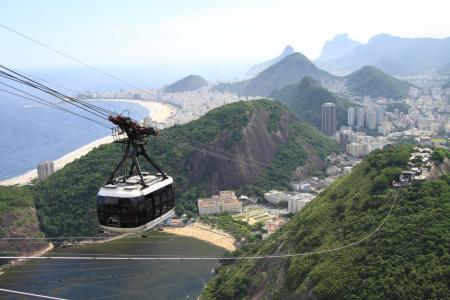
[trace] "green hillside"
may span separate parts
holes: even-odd
[[[208,83],[205,79],[200,76],[196,75],[189,75],[165,87],[164,86],[164,91],[170,93],[183,92],[196,90],[200,88],[208,85]]]
[[[323,158],[337,148],[333,142],[308,125],[300,122],[283,106],[277,102],[266,100],[257,100],[230,104],[213,110],[199,119],[184,125],[179,125],[163,130],[160,135],[167,140],[152,139],[149,144],[149,152],[153,157],[175,181],[177,189],[177,212],[196,213],[196,199],[200,196],[207,196],[221,189],[238,189],[247,186],[249,192],[261,193],[275,186],[287,187],[294,169],[308,162],[308,155],[314,155]],[[104,183],[120,157],[120,145],[111,144],[98,147],[85,156],[66,166],[42,183],[37,183],[31,190],[37,210],[42,230],[49,236],[78,236],[96,234],[98,227],[95,207],[97,190]],[[225,151],[232,153],[237,163],[211,157],[184,147],[180,144],[187,144],[225,155]],[[259,147],[262,142],[266,147]],[[179,144],[174,146],[173,140]]]
[[[372,66],[366,66],[344,77],[347,89],[355,96],[364,96],[389,98],[398,100],[407,97],[409,89],[412,85],[410,83],[403,81],[397,79]]]
[[[202,299],[448,299],[450,295],[450,230],[450,174],[436,180],[416,182],[408,188],[400,190],[391,215],[380,231],[367,240],[355,246],[336,252],[317,255],[265,260],[245,260],[221,267],[217,276],[212,279],[203,293]],[[395,193],[389,183],[407,162],[411,151],[410,146],[400,146],[383,151],[374,151],[348,175],[338,180],[298,214],[278,232],[265,241],[241,251],[240,255],[256,255],[289,254],[329,249],[346,245],[359,240],[374,231],[387,214],[392,205]]]
[[[289,107],[298,118],[307,122],[319,129],[321,128],[321,108],[322,104],[329,102],[336,104],[336,119],[338,127],[347,124],[347,110],[350,105],[350,103],[346,100],[337,96],[320,85],[321,84],[309,77],[305,77],[300,83],[287,86],[279,90],[273,92],[270,97],[279,101]]]
[[[287,56],[280,61],[261,72],[253,78],[248,80],[231,84],[222,84],[218,86],[218,90],[222,91],[226,90],[238,93],[239,95],[248,96],[261,96],[266,97],[270,95],[274,90],[282,88],[288,85],[300,82],[304,77],[308,76],[319,81],[329,80],[335,78],[330,74],[317,68],[307,57],[300,53],[296,52]]]

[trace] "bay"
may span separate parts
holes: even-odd
[[[210,271],[218,264],[217,260],[195,261],[115,261],[39,260],[33,260],[7,270],[0,277],[0,287],[7,289],[71,299],[196,299],[207,282],[214,274]],[[202,241],[186,237],[174,236],[159,232],[152,232],[145,238],[132,238],[122,239],[106,243],[74,248],[68,248],[56,249],[47,254],[57,256],[83,256],[87,255],[106,256],[116,256],[139,255],[165,257],[171,256],[180,257],[219,257],[224,253],[223,249]],[[2,293],[0,299],[24,299],[13,295]]]
[[[111,134],[110,128],[111,124],[107,121],[91,115],[95,120],[103,122],[106,127],[66,112],[62,111],[5,93],[0,93],[0,100],[0,154],[0,180],[14,177],[36,168],[37,163],[48,160],[55,160],[93,141]],[[131,117],[139,119],[148,114],[148,110],[140,105],[127,102],[93,101],[89,103],[95,104],[115,112],[129,111]],[[84,115],[89,115],[69,104],[58,103],[58,105]]]

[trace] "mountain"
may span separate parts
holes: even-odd
[[[307,57],[300,53],[296,52],[287,56],[282,60],[266,69],[253,78],[248,80],[230,84],[220,84],[215,88],[220,91],[224,91],[226,90],[236,92],[242,96],[261,96],[266,97],[270,95],[274,90],[282,88],[288,85],[300,82],[304,77],[308,76],[319,81],[327,81],[335,78],[330,74],[317,68]]]
[[[321,108],[322,104],[329,102],[336,104],[336,118],[338,125],[337,127],[347,124],[347,110],[350,105],[348,101],[335,95],[331,92],[321,86],[320,83],[309,77],[304,77],[300,83],[289,85],[273,92],[270,97],[284,104],[291,109],[298,118],[307,122],[319,129],[321,128]]]
[[[398,100],[407,97],[409,90],[413,85],[405,81],[399,80],[372,66],[364,66],[358,70],[344,77],[345,82],[345,86],[349,92],[355,96],[360,96],[381,97],[389,98]]]
[[[203,87],[208,86],[208,82],[200,76],[196,75],[189,75],[163,88],[165,92],[173,93],[191,91],[196,90]]]
[[[403,38],[385,34],[380,34],[371,38],[368,43],[356,47],[351,51],[333,59],[317,61],[318,66],[332,73],[339,74],[352,72],[366,65],[372,65],[390,74],[397,75],[411,75],[418,74],[435,69],[440,69],[444,66],[450,64],[450,37],[442,39],[430,38]]]
[[[294,53],[294,49],[289,45],[287,45],[284,50],[280,55],[273,59],[254,66],[249,69],[246,74],[247,76],[252,77],[253,77],[260,73],[260,72],[277,63],[287,56],[293,53]]]
[[[321,56],[315,61],[325,61],[337,58],[351,51],[361,44],[360,42],[350,39],[346,33],[344,34],[337,35],[330,41],[326,41],[322,49]]]
[[[237,251],[239,256],[296,254],[344,247],[361,240],[383,224],[377,232],[361,242],[334,252],[285,258],[248,260],[242,260],[222,265],[218,270],[218,274],[210,281],[200,299],[448,299],[450,294],[449,278],[450,250],[450,174],[444,175],[437,179],[424,181],[416,181],[409,187],[396,191],[390,188],[390,181],[406,166],[412,149],[408,146],[398,146],[375,151],[355,167],[350,174],[337,180],[279,230],[266,240]],[[392,207],[392,213],[387,216]]]
[[[183,125],[178,125],[162,130],[159,138],[151,139],[148,146],[149,154],[170,175],[174,178],[177,188],[177,213],[197,213],[196,202],[198,197],[207,196],[225,189],[241,189],[245,188],[247,192],[260,195],[272,187],[288,188],[290,180],[304,176],[299,170],[319,175],[326,165],[323,159],[333,151],[338,151],[334,142],[309,125],[298,120],[288,109],[278,102],[267,100],[255,100],[229,104],[211,111],[199,119]],[[26,188],[31,194],[31,203],[26,202],[21,206],[26,207],[34,206],[37,211],[40,227],[45,234],[52,237],[67,236],[89,236],[98,232],[99,227],[96,215],[96,194],[120,159],[121,149],[116,143],[101,146],[52,175],[46,181],[36,183],[32,188],[20,187],[18,191],[13,190],[7,199],[15,198],[18,202],[24,197],[19,192]],[[193,151],[192,147],[201,148],[227,158],[221,159],[208,155],[204,152]],[[149,167],[144,163],[143,169]]]

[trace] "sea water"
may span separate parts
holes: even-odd
[[[5,270],[3,275],[0,275],[0,288],[70,299],[196,299],[207,282],[213,275],[212,269],[218,264],[218,260],[206,260],[198,261],[194,260],[176,261],[165,260],[155,261],[133,261],[77,260],[31,260],[22,265]],[[159,232],[154,232],[146,238],[134,238],[122,239],[106,243],[74,248],[55,249],[45,255],[50,256],[102,256],[115,257],[119,256],[190,257],[219,257],[225,253],[223,249],[205,242],[186,237],[175,236]],[[0,299],[23,299],[20,297],[0,292]]]
[[[55,160],[70,152],[111,133],[110,128],[113,124],[75,108],[71,104],[58,103],[58,105],[102,122],[106,127],[66,112],[22,98],[0,92],[0,180],[14,177],[36,168],[38,163],[48,160]],[[147,109],[138,104],[123,102],[93,101],[92,104],[99,105],[109,110],[117,112],[128,111],[133,118],[140,119],[149,113]]]

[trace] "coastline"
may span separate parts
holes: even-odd
[[[229,234],[225,232],[214,229],[207,225],[200,223],[196,222],[182,227],[170,227],[166,226],[163,228],[163,232],[176,235],[189,237],[204,241],[219,247],[225,249],[230,252],[234,252],[237,248],[235,239]]]
[[[136,103],[148,109],[149,111],[149,115],[155,122],[162,122],[173,114],[175,108],[166,104],[163,104],[158,102],[141,100],[121,99],[100,99],[103,101]],[[54,161],[55,172],[62,168],[67,164],[85,155],[95,148],[101,145],[111,143],[113,142],[113,138],[110,135],[94,141],[75,150],[65,155]],[[21,185],[25,185],[31,183],[31,181],[37,178],[37,170],[31,170],[21,175],[11,178],[3,180],[0,180],[0,186]]]

